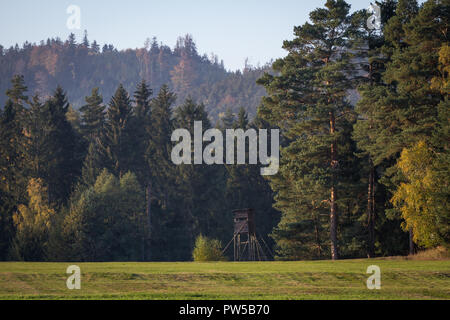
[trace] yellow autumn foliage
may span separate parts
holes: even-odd
[[[43,184],[41,179],[31,178],[27,187],[27,191],[29,198],[29,205],[19,205],[18,210],[13,217],[14,223],[18,231],[28,227],[39,226],[50,228],[50,217],[54,214],[54,210],[49,205],[47,198],[47,188]]]
[[[55,212],[50,206],[47,195],[47,189],[44,185],[41,179],[31,178],[26,189],[29,197],[29,201],[28,205],[19,204],[18,210],[13,216],[13,221],[16,228],[16,235],[14,240],[11,254],[13,259],[22,260],[38,260],[43,258],[46,245],[48,240],[48,236],[51,225],[51,219]]]
[[[401,183],[391,199],[392,204],[401,212],[404,222],[402,226],[404,230],[413,230],[414,237],[414,241],[420,245],[427,247],[432,247],[441,244],[446,241],[443,237],[446,233],[445,229],[449,228],[445,225],[448,218],[448,205],[445,201],[445,188],[443,188],[445,183],[434,164],[435,156],[433,151],[424,141],[420,141],[414,146],[410,148],[404,149],[398,162],[397,166],[401,171],[407,182]]]
[[[450,94],[450,82],[448,76],[450,72],[450,46],[446,42],[439,51],[439,64],[438,68],[440,76],[433,78],[431,82],[431,88],[439,91],[443,94]]]

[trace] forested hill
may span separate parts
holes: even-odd
[[[141,80],[145,79],[155,92],[165,83],[177,94],[177,104],[181,104],[189,95],[196,100],[204,103],[209,116],[216,119],[228,108],[237,113],[239,107],[244,107],[251,117],[255,114],[260,99],[265,93],[265,89],[255,83],[269,67],[257,68],[249,66],[242,71],[230,72],[225,69],[223,63],[214,55],[200,55],[197,51],[195,43],[190,35],[179,38],[174,49],[156,41],[156,37],[151,41],[147,40],[143,48],[137,49],[118,50],[112,45],[99,46],[96,41],[90,42],[86,36],[79,44],[72,33],[65,42],[58,39],[49,39],[38,44],[25,43],[22,47],[17,46],[6,49],[0,45],[0,92],[4,93],[9,87],[11,78],[16,74],[24,75],[30,93],[36,93],[44,97],[50,95],[59,84],[67,91],[70,103],[77,109],[85,104],[84,98],[90,95],[92,88],[98,87],[105,100],[109,101],[120,82],[129,92],[133,91]],[[0,106],[4,105],[7,96],[0,94]]]

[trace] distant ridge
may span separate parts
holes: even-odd
[[[107,104],[120,82],[131,94],[142,79],[146,80],[154,91],[158,90],[163,84],[167,84],[178,95],[177,104],[181,104],[183,100],[189,96],[199,102],[203,102],[211,118],[216,119],[229,108],[235,113],[243,106],[252,118],[261,99],[266,90],[255,82],[265,71],[269,71],[269,66],[256,68],[248,65],[243,71],[232,72],[225,70],[223,63],[216,55],[207,56],[198,53],[192,36],[179,37],[177,43],[173,49],[161,43],[155,38],[146,41],[145,48],[118,50],[112,45],[100,46],[96,41],[90,42],[86,37],[79,44],[72,33],[67,40],[63,41],[58,38],[42,41],[38,44],[24,43],[21,47],[17,45],[6,50],[0,44],[0,106],[3,107],[6,100],[5,91],[10,87],[10,79],[16,74],[24,75],[30,97],[36,93],[44,97],[50,94],[58,84],[66,90],[71,104],[77,109],[85,103],[84,98],[90,94],[92,88],[99,87],[105,103]]]

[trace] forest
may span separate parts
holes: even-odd
[[[4,50],[0,44],[0,92],[4,93],[9,87],[11,78],[17,74],[23,75],[27,81],[29,92],[45,97],[49,96],[58,84],[66,90],[71,105],[76,109],[85,104],[84,98],[97,86],[105,97],[111,97],[120,82],[128,92],[134,90],[141,80],[146,80],[152,90],[156,90],[166,83],[177,96],[178,102],[182,103],[189,96],[204,103],[210,117],[215,121],[229,108],[235,113],[243,106],[251,116],[255,116],[260,99],[265,94],[264,87],[256,85],[256,80],[269,70],[271,66],[255,67],[246,62],[244,69],[234,72],[226,71],[223,64],[215,53],[199,55],[193,37],[188,34],[177,39],[174,49],[157,41],[156,37],[146,40],[143,48],[118,51],[111,43],[101,46],[95,41],[89,41],[86,29],[84,37],[79,44],[72,32],[65,42],[58,38],[50,38],[37,44],[26,42],[21,46],[17,45]],[[0,95],[0,106],[6,102],[6,96]]]
[[[367,28],[369,14],[366,10],[353,12],[345,0],[327,0],[324,7],[311,11],[308,22],[294,28],[294,38],[281,44],[288,54],[263,68],[248,67],[242,72],[227,72],[218,59],[199,55],[191,36],[180,38],[174,50],[150,40],[143,49],[119,51],[106,44],[101,51],[96,41],[77,44],[72,34],[67,41],[51,39],[38,45],[28,44],[0,50],[0,89],[4,92],[0,120],[0,260],[48,261],[192,261],[196,237],[203,235],[225,245],[233,236],[232,209],[254,208],[258,232],[267,242],[278,260],[340,259],[414,254],[421,249],[450,246],[449,178],[450,174],[449,91],[450,50],[448,40],[450,0],[427,0],[420,6],[416,0],[385,0],[376,2],[381,8],[381,29]],[[193,135],[194,121],[202,121],[202,129],[280,129],[280,168],[276,176],[260,176],[260,165],[237,165],[175,164],[171,161],[172,133],[176,128],[187,128]]]

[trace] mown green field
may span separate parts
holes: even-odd
[[[39,263],[7,262],[0,263],[0,299],[450,299],[450,260],[432,261],[361,259],[340,261],[264,262],[246,262],[196,263],[192,262],[168,263]],[[77,264],[81,269],[81,290],[69,290],[66,286],[66,268],[72,264]],[[381,290],[368,290],[365,282],[369,276],[366,272],[367,267],[373,264],[381,267]]]

